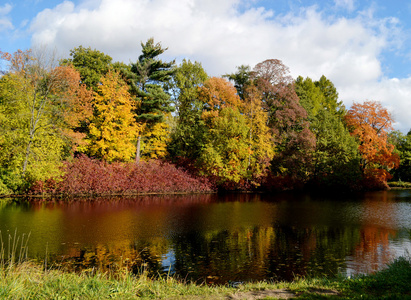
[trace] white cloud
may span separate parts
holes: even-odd
[[[5,5],[1,6],[0,7],[0,32],[14,28],[12,23],[8,15],[11,11],[12,9],[12,5],[7,3]]]
[[[351,100],[371,99],[378,95],[381,101],[397,110],[396,116],[401,125],[411,127],[411,123],[402,112],[409,109],[405,100],[411,89],[406,86],[408,80],[392,81],[385,79],[380,60],[381,52],[385,49],[397,46],[392,34],[397,28],[397,19],[379,20],[374,17],[372,11],[366,11],[353,18],[336,17],[325,15],[316,7],[303,8],[299,12],[276,16],[273,11],[261,7],[249,6],[252,1],[230,0],[225,1],[217,0],[87,0],[77,6],[68,1],[38,14],[31,24],[33,35],[32,42],[50,45],[68,54],[69,50],[80,45],[93,47],[110,55],[115,59],[126,62],[135,61],[140,53],[140,42],[152,37],[170,49],[166,53],[164,59],[187,58],[200,61],[210,75],[219,75],[235,71],[235,67],[245,63],[253,66],[257,63],[269,58],[281,59],[290,69],[293,76],[302,75],[317,79],[323,74],[333,81],[340,93],[341,98],[348,106]],[[349,0],[335,0],[336,5],[354,10],[354,2]]]
[[[6,15],[10,13],[12,9],[12,8],[11,4],[7,3],[3,6],[0,6],[0,16]]]
[[[354,0],[335,0],[335,4],[338,8],[339,7],[343,8],[349,11],[353,11],[355,7],[354,2]]]

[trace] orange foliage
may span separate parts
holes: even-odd
[[[226,107],[236,107],[240,108],[241,102],[236,90],[234,86],[228,81],[222,78],[212,77],[205,82],[203,86],[199,88],[199,97],[204,104],[206,109],[203,113],[203,118],[206,119],[210,117],[214,117],[218,116],[218,111]]]
[[[369,177],[381,182],[385,181],[391,177],[387,170],[398,167],[399,163],[399,159],[398,155],[393,153],[394,146],[388,143],[387,136],[388,131],[392,130],[392,117],[388,110],[379,103],[374,101],[367,101],[362,104],[354,103],[345,117],[345,121],[350,130],[351,134],[357,138],[359,142],[359,151],[362,158],[361,167],[365,176]]]
[[[358,245],[356,246],[355,253],[356,260],[364,262],[354,268],[356,272],[377,271],[379,266],[383,264],[387,264],[392,260],[393,254],[390,248],[390,237],[395,237],[397,233],[394,229],[396,224],[396,212],[394,208],[394,202],[387,198],[387,194],[383,194],[382,197],[374,200],[368,199],[363,203],[363,224],[360,233],[360,240]],[[365,270],[360,268],[361,265],[365,265],[372,269]],[[381,220],[381,216],[383,216],[384,226],[377,225]]]
[[[9,62],[10,64],[10,72],[14,73],[23,74],[25,73],[26,67],[33,59],[31,55],[32,50],[29,50],[23,51],[19,49],[15,53],[11,54],[12,53],[4,52],[0,51],[0,58],[5,60]]]
[[[52,81],[57,83],[51,87],[51,92],[56,95],[58,95],[62,117],[67,127],[65,134],[73,140],[75,149],[77,144],[78,146],[84,144],[84,140],[85,134],[78,131],[81,123],[84,122],[88,123],[89,118],[93,115],[93,110],[92,104],[93,96],[92,91],[87,90],[85,84],[81,84],[79,72],[72,66],[60,66],[53,69],[50,74]]]

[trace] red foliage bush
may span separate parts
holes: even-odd
[[[169,163],[156,161],[142,162],[138,165],[134,163],[109,163],[89,158],[83,155],[70,162],[66,162],[63,170],[64,174],[61,181],[52,180],[36,183],[31,189],[31,194],[47,193],[71,195],[100,195],[154,193],[187,193],[210,192],[215,191],[212,185],[207,179],[201,178],[195,178],[185,171],[177,168],[173,165]]]

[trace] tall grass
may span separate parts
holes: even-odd
[[[28,244],[30,233],[28,235],[22,234],[21,236],[17,235],[17,229],[15,229],[14,234],[7,234],[5,242],[3,239],[3,235],[0,230],[0,268],[4,270],[6,268],[12,268],[16,265],[23,263],[23,261],[27,260],[28,250],[27,244]]]

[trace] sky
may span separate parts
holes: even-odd
[[[179,63],[184,58],[200,62],[211,77],[235,72],[237,66],[248,65],[252,67],[267,59],[278,59],[288,66],[293,77],[303,76],[317,81],[323,74],[333,82],[344,104],[348,108],[355,102],[361,103],[367,100],[378,101],[390,111],[395,121],[394,128],[406,134],[411,128],[411,1],[401,0],[326,0],[146,0],[0,0],[0,50],[6,52],[41,47],[55,49],[62,58],[69,57],[70,50],[80,45],[101,51],[119,61],[126,63],[135,62],[141,53],[141,43],[151,37],[168,49],[162,56],[163,60],[175,60]],[[5,68],[2,62],[0,68]]]

